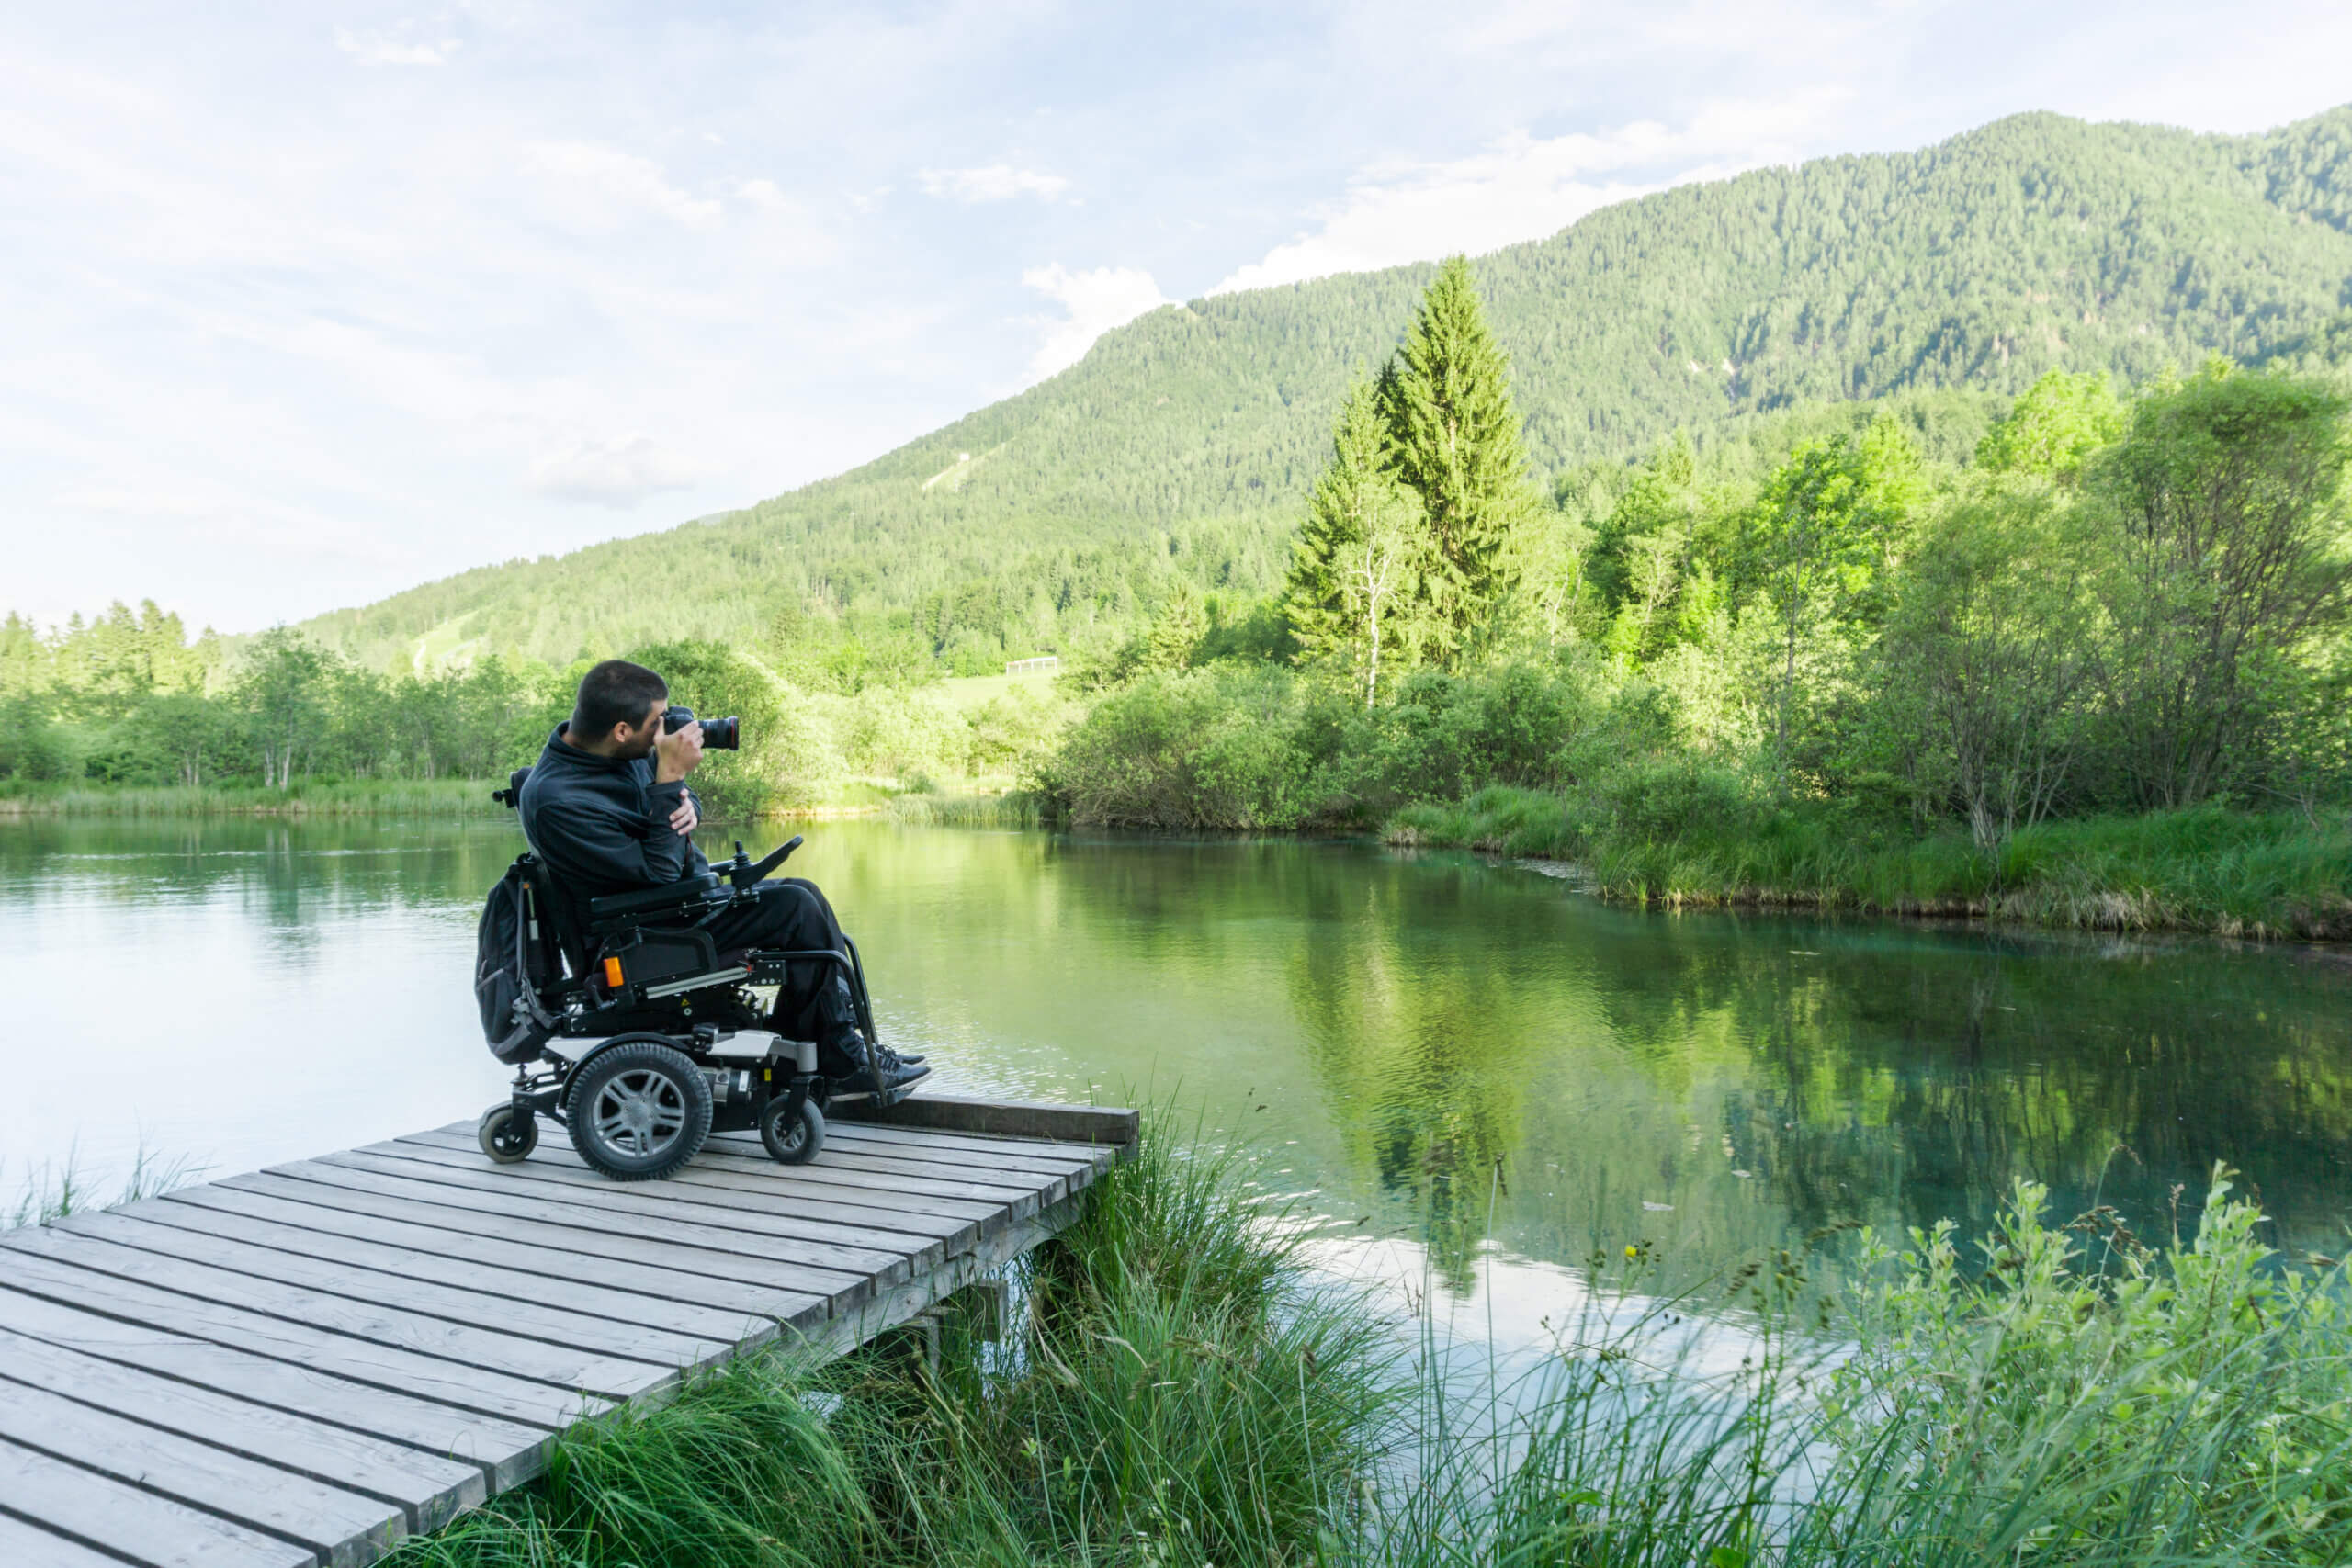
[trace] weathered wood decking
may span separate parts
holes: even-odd
[[[540,1470],[553,1436],[573,1422],[668,1395],[684,1373],[787,1335],[835,1354],[902,1322],[1046,1238],[1074,1216],[1078,1195],[1136,1136],[1134,1112],[918,1097],[877,1121],[835,1121],[816,1164],[781,1168],[748,1135],[719,1135],[689,1168],[664,1183],[617,1184],[592,1173],[552,1129],[528,1162],[499,1168],[480,1155],[469,1122],[221,1180],[117,1209],[0,1235],[0,1564],[7,1568],[275,1568],[361,1564]]]

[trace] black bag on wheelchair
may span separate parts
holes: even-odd
[[[561,959],[554,937],[552,913],[540,908],[543,897],[534,856],[521,855],[490,892],[479,924],[475,991],[485,1041],[499,1062],[512,1065],[534,1059],[554,1032],[559,1019],[541,1003],[542,988],[560,978]]]

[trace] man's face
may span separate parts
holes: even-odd
[[[662,735],[662,716],[666,708],[666,699],[658,699],[651,703],[642,722],[634,726],[626,722],[616,725],[613,733],[616,754],[621,758],[634,760],[650,755]]]

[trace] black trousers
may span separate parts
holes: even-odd
[[[820,890],[810,881],[794,878],[761,884],[754,902],[725,909],[706,927],[722,957],[751,949],[797,951],[827,950],[846,954],[846,943],[835,912]],[[817,1042],[831,1055],[857,1023],[846,964],[811,960],[789,964],[771,1013],[770,1026],[789,1038]],[[826,1065],[827,1072],[849,1070],[837,1062]]]

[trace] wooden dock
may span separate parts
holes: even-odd
[[[117,1209],[0,1234],[0,1563],[8,1568],[355,1568],[540,1471],[554,1437],[572,1423],[669,1396],[684,1374],[786,1337],[835,1355],[909,1320],[1051,1235],[1076,1216],[1081,1190],[1135,1140],[1134,1111],[918,1097],[871,1121],[835,1120],[815,1164],[776,1166],[750,1135],[716,1135],[694,1163],[668,1181],[621,1185],[589,1171],[557,1134],[524,1163],[501,1168],[481,1155],[468,1122],[194,1187]]]

